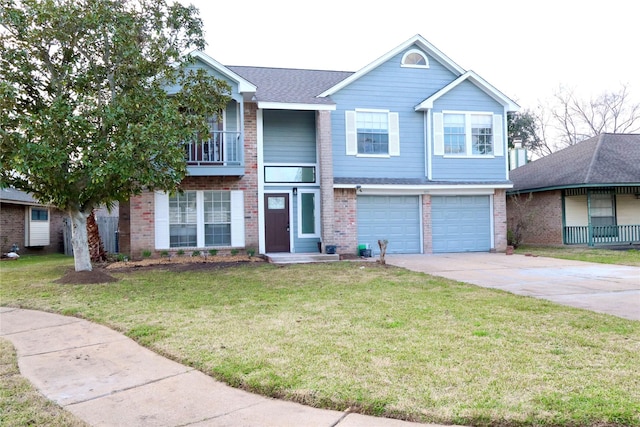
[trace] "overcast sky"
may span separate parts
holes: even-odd
[[[357,71],[418,33],[464,69],[474,71],[525,108],[532,108],[551,95],[560,84],[572,86],[585,98],[604,91],[618,90],[623,83],[628,84],[634,99],[640,99],[640,24],[637,11],[628,9],[635,3],[629,0],[537,0],[533,1],[501,0],[392,0],[388,2],[368,0],[253,0],[231,1],[209,0],[180,0],[184,4],[193,4],[201,10],[208,45],[205,52],[224,65],[241,65]]]

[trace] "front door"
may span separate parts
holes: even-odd
[[[280,252],[290,252],[290,229],[289,206],[289,195],[286,193],[275,193],[271,194],[265,194],[265,244],[267,253]]]

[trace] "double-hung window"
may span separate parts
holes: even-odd
[[[227,191],[204,191],[203,197],[204,201],[204,228],[205,246],[227,246],[231,245],[231,210],[230,193]]]
[[[593,237],[615,237],[617,234],[614,193],[590,193],[589,210],[590,219],[593,229]]]
[[[389,155],[389,134],[388,113],[384,112],[357,112],[356,118],[358,149],[358,154],[374,154]]]
[[[434,139],[434,154],[448,156],[503,156],[502,126],[502,116],[489,113],[463,112],[448,112],[440,113],[433,113]]]
[[[170,247],[195,247],[197,243],[196,191],[186,191],[174,195],[169,198],[169,221]]]
[[[483,115],[474,114],[470,115],[471,123],[472,155],[486,155],[493,154],[493,146],[492,115]]]
[[[346,147],[346,154],[365,157],[387,157],[400,155],[399,140],[399,117],[398,113],[385,110],[363,110],[345,111]]]

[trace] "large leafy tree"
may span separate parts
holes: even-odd
[[[182,142],[207,133],[206,117],[219,112],[229,100],[227,84],[201,72],[189,71],[187,51],[204,48],[202,24],[197,9],[161,0],[0,0],[0,160],[2,167],[0,184],[26,190],[42,202],[50,203],[67,212],[72,220],[72,239],[76,271],[91,270],[85,221],[95,207],[124,200],[143,191],[175,189],[184,176],[186,169]]]

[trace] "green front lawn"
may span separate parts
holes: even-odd
[[[102,285],[63,285],[52,283],[73,264],[69,258],[36,263],[19,260],[0,264],[2,279],[1,304],[46,310],[87,318],[123,332],[151,349],[200,370],[237,387],[309,405],[426,422],[488,425],[640,426],[640,322],[580,310],[373,263],[340,263],[279,266],[259,263],[228,268],[187,272],[135,269],[110,273],[121,281]]]
[[[514,253],[525,254],[530,253],[534,255],[556,258],[582,261],[609,264],[614,264],[636,266],[640,266],[640,251],[636,249],[622,250],[612,250],[605,247],[591,248],[583,246],[533,246],[521,245]],[[619,248],[623,248],[626,246],[620,245]]]

